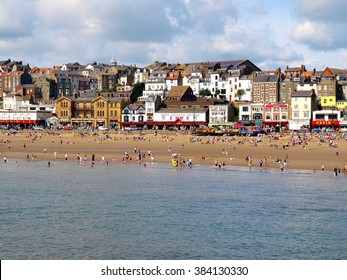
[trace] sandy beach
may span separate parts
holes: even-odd
[[[226,137],[202,136],[180,133],[159,131],[156,135],[154,131],[148,131],[142,135],[138,132],[129,134],[130,133],[112,131],[107,134],[99,131],[95,133],[90,132],[62,131],[40,131],[24,130],[15,134],[11,131],[3,130],[0,134],[0,152],[3,158],[7,160],[9,164],[15,164],[16,160],[45,160],[49,161],[64,160],[65,154],[69,155],[67,159],[75,161],[78,154],[89,163],[94,153],[96,163],[101,161],[103,155],[108,163],[122,163],[124,152],[128,153],[131,159],[127,163],[135,163],[139,153],[146,155],[142,160],[142,164],[151,162],[171,164],[172,155],[176,154],[181,156],[182,161],[186,161],[190,158],[194,164],[200,164],[215,165],[216,161],[220,164],[224,163],[227,166],[260,166],[259,160],[263,161],[263,168],[281,168],[278,160],[282,160],[284,168],[305,169],[320,172],[323,164],[325,171],[333,171],[334,167],[340,168],[342,173],[344,167],[347,163],[347,142],[343,134],[329,135],[318,134],[300,135],[285,134],[259,137],[230,136]],[[247,156],[252,160],[246,161]]]

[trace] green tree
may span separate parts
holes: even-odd
[[[246,93],[244,89],[239,89],[237,90],[235,96],[236,94],[236,98],[237,96],[240,102],[241,100],[243,95],[247,94]]]
[[[218,97],[221,92],[218,88],[215,90],[215,97]]]
[[[137,101],[137,98],[143,95],[143,92],[145,88],[145,83],[136,83],[133,88],[132,91],[132,93],[130,97],[131,103],[133,103]]]
[[[202,89],[199,91],[199,95],[200,97],[204,97],[211,96],[211,93],[209,89]]]

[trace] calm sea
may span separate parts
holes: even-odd
[[[102,166],[99,162],[94,167],[78,165],[73,162],[52,162],[49,169],[46,162],[20,162],[17,168],[13,160],[6,164],[0,163],[1,184],[0,189],[0,259],[180,259],[347,259],[347,177],[340,175],[334,178],[331,172],[323,174],[296,170],[285,170],[283,174],[276,170],[262,170],[227,166],[225,170],[217,170],[213,167],[195,165],[191,168],[176,169],[168,164],[139,165],[133,164],[126,165],[122,164]]]

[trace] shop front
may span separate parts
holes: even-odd
[[[325,127],[326,128],[339,129],[340,127],[340,122],[337,120],[316,120],[312,121],[312,128],[321,128]]]

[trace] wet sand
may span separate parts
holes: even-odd
[[[131,157],[130,163],[137,163],[136,159],[139,151],[146,156],[142,159],[142,163],[154,162],[171,164],[172,154],[180,154],[182,159],[186,161],[190,158],[194,164],[214,165],[216,161],[223,163],[227,166],[248,166],[246,159],[249,155],[252,159],[252,166],[259,167],[259,161],[266,159],[266,166],[272,168],[281,168],[276,159],[287,160],[283,168],[305,169],[320,172],[323,163],[326,171],[332,171],[336,167],[342,170],[347,163],[347,141],[343,138],[336,140],[337,148],[331,147],[328,142],[319,143],[318,135],[313,135],[306,145],[300,144],[290,145],[288,149],[284,147],[289,141],[289,134],[283,135],[277,140],[264,137],[263,141],[256,143],[250,141],[256,138],[240,137],[221,137],[203,136],[199,137],[188,134],[179,134],[171,132],[159,132],[156,136],[152,130],[142,136],[138,133],[129,134],[125,133],[109,132],[108,137],[102,131],[94,135],[87,133],[83,136],[76,132],[66,131],[60,131],[47,133],[46,131],[33,131],[29,130],[14,134],[10,131],[0,131],[0,153],[2,157],[7,157],[8,163],[13,163],[17,160],[24,160],[29,159],[53,161],[58,160],[64,160],[64,155],[68,154],[68,161],[75,161],[78,153],[83,157],[87,157],[88,164],[93,153],[96,162],[100,162],[103,155],[110,164],[115,159],[117,163],[122,163],[122,156],[126,151]],[[153,156],[153,160],[148,154],[148,150]]]

